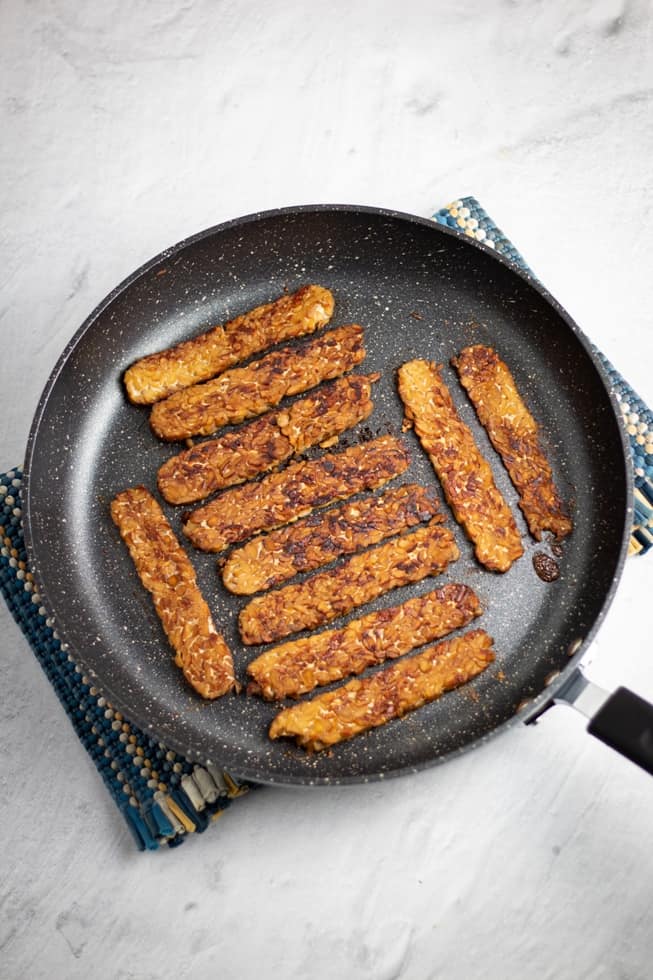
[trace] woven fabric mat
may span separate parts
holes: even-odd
[[[204,767],[191,763],[139,729],[110,705],[73,659],[43,607],[27,561],[23,537],[21,514],[22,467],[16,467],[0,477],[0,588],[10,610],[22,630],[77,733],[129,827],[140,850],[177,846],[191,833],[203,832],[235,799],[253,787],[215,766]],[[630,439],[635,482],[635,520],[630,543],[630,554],[644,554],[653,544],[653,414],[600,352],[595,350],[606,371],[621,407],[624,424]],[[457,200],[433,215],[434,220],[485,243],[535,278],[522,256],[471,196]]]

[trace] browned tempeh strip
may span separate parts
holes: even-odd
[[[391,590],[441,572],[460,555],[451,530],[440,525],[437,517],[425,527],[351,557],[335,569],[318,573],[300,583],[289,585],[251,600],[241,611],[239,618],[240,635],[245,644],[258,644],[272,641],[304,629],[311,629],[337,618]]]
[[[295,523],[254,539],[231,553],[222,570],[223,583],[231,592],[246,595],[274,586],[300,573],[310,571],[330,563],[340,555],[353,553],[432,518],[437,514],[443,520],[437,500],[423,487],[411,484],[395,488],[378,497],[370,497],[321,513],[314,513]]]
[[[322,382],[342,375],[361,362],[365,356],[362,326],[351,325],[338,328],[297,347],[288,347],[271,352],[261,359],[244,367],[228,370],[213,380],[181,390],[153,406],[150,416],[150,426],[158,437],[171,441],[202,435],[211,435],[224,425],[235,424],[262,414],[280,403],[283,398],[307,391]]]
[[[440,375],[441,367],[424,360],[413,360],[402,365],[398,373],[399,392],[405,407],[407,420],[411,422],[434,467],[456,519],[462,526],[474,545],[477,559],[490,570],[505,572],[524,551],[512,512],[495,484],[490,465],[480,452],[468,427],[459,417],[450,394]]]
[[[368,417],[372,410],[371,385],[379,378],[379,374],[369,376],[351,375],[327,385],[283,410],[272,412],[220,438],[203,442],[171,458],[158,470],[158,487],[165,499],[172,504],[191,503],[204,498],[214,491],[239,484],[278,466],[293,455],[334,437]]]
[[[463,349],[458,357],[451,360],[494,447],[500,455],[520,496],[520,506],[532,535],[539,541],[544,531],[551,531],[558,540],[571,534],[572,522],[566,512],[553,480],[551,468],[541,448],[538,437],[538,426],[522,399],[509,369],[493,349],[482,345],[475,345]]]
[[[491,637],[482,630],[472,630],[463,636],[443,641],[419,654],[389,666],[366,678],[357,678],[336,689],[281,711],[274,719],[269,730],[270,738],[288,737],[295,738],[298,744],[310,751],[317,751],[331,746],[372,728],[377,727],[435,700],[443,694],[460,686],[483,672],[495,658]]]
[[[248,693],[259,694],[268,700],[296,697],[353,674],[360,674],[367,668],[402,655],[468,624],[482,612],[479,600],[471,588],[461,584],[448,584],[425,595],[410,599],[400,605],[380,610],[348,623],[345,627],[292,641],[268,650],[248,665],[247,672],[252,679],[248,687]]]
[[[301,518],[316,509],[365,491],[379,488],[408,469],[410,457],[404,444],[394,436],[386,435],[362,445],[357,445],[336,454],[328,453],[317,459],[293,463],[281,472],[272,473],[259,482],[232,488],[186,517],[184,531],[196,547],[206,551],[219,552],[236,542],[244,540],[261,531],[270,530]]]
[[[228,322],[170,348],[147,356],[134,363],[125,373],[124,380],[128,396],[133,403],[151,404],[182,388],[207,380],[234,364],[268,347],[292,338],[311,333],[328,322],[333,313],[334,301],[330,291],[318,285],[307,285],[292,293],[260,306]]]
[[[175,653],[175,661],[188,681],[203,698],[216,699],[235,687],[232,656],[224,640],[215,627],[208,607],[200,592],[193,567],[177,539],[159,505],[145,487],[134,487],[119,493],[111,503],[111,514],[128,548],[144,587],[151,593],[155,608]]]

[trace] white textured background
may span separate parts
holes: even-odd
[[[287,2],[0,0],[0,192],[1,468],[19,462],[38,395],[64,343],[99,300],[121,279],[164,246],[223,219],[264,208],[317,201],[375,204],[423,214],[461,194],[474,193],[522,249],[534,269],[643,396],[653,400],[651,318],[653,107],[653,10],[650,0],[440,0],[291,0]],[[236,803],[217,826],[173,852],[139,855],[15,625],[2,608],[2,764],[0,788],[0,977],[4,978],[255,978],[259,977],[482,980],[647,980],[652,976],[653,781],[584,734],[581,718],[558,708],[534,728],[515,731],[453,764],[381,786],[317,792],[266,790]],[[631,560],[593,655],[590,676],[609,687],[623,681],[653,699],[652,643],[643,630],[653,584],[653,558]]]

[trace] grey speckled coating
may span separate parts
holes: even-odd
[[[294,784],[360,782],[432,765],[539,711],[578,659],[607,609],[623,566],[630,520],[630,478],[622,429],[601,371],[584,336],[548,294],[483,247],[423,219],[369,208],[315,206],[249,216],[204,232],[162,253],[116,289],[91,315],[61,356],[38,406],[28,445],[25,529],[30,557],[45,603],[74,654],[123,713],[189,757],[218,763],[240,775],[261,781]],[[444,374],[464,419],[470,424],[517,519],[527,552],[503,577],[485,571],[473,560],[471,547],[445,508],[461,549],[461,558],[443,576],[385,597],[371,607],[389,605],[449,581],[464,581],[477,591],[487,610],[478,623],[494,636],[498,662],[472,684],[402,719],[312,758],[292,745],[269,742],[266,731],[276,708],[255,698],[231,696],[206,704],[188,688],[173,662],[162,629],[108,513],[113,494],[138,482],[154,489],[156,469],[175,451],[150,434],[147,409],[128,404],[120,376],[133,361],[310,281],[330,287],[337,298],[333,326],[358,320],[365,327],[368,356],[361,370],[384,372],[374,390],[375,410],[363,429],[399,433],[403,411],[396,391],[395,368],[416,355],[447,364]],[[539,580],[532,566],[532,553],[544,549],[529,538],[515,492],[447,361],[460,348],[475,341],[493,345],[507,362],[537,421],[560,489],[572,508],[575,530],[564,546],[560,580],[549,585]],[[204,594],[232,649],[239,678],[260,648],[243,648],[237,639],[236,616],[246,599],[228,595],[217,579],[214,556],[191,553]],[[436,477],[412,433],[406,434],[414,461],[403,479],[439,488]],[[165,506],[177,532],[181,509]]]

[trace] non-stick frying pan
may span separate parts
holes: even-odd
[[[623,565],[631,516],[629,472],[624,434],[601,369],[584,335],[546,291],[486,249],[426,220],[378,209],[341,206],[308,206],[248,216],[205,231],[160,254],[125,281],[92,313],[61,355],[38,405],[29,440],[26,471],[25,531],[30,558],[45,605],[72,652],[125,715],[188,757],[219,764],[240,776],[271,783],[312,784],[356,782],[420,769],[471,747],[511,725],[533,718],[565,690],[584,687],[576,666],[610,604]],[[498,661],[474,682],[403,718],[324,753],[309,755],[293,745],[268,741],[267,728],[276,708],[244,694],[204,703],[183,681],[153,609],[108,513],[110,500],[120,489],[142,483],[154,490],[157,469],[177,448],[157,442],[149,430],[147,410],[126,402],[121,376],[131,362],[311,281],[332,289],[337,304],[332,326],[357,321],[365,326],[368,355],[363,370],[382,372],[371,419],[340,442],[401,429],[402,409],[396,390],[396,368],[415,355],[441,362],[460,412],[471,428],[517,518],[527,551],[505,576],[484,571],[473,558],[471,546],[449,514],[462,554],[442,577],[387,595],[375,605],[390,605],[450,580],[468,583],[480,595],[486,611],[478,623],[494,637]],[[548,550],[529,539],[513,487],[447,362],[464,346],[478,341],[495,347],[508,364],[538,423],[558,486],[573,509],[574,532],[565,543],[557,582],[542,582],[532,566],[533,553]],[[217,576],[215,555],[192,554],[200,585],[233,652],[239,677],[259,649],[242,647],[236,629],[237,613],[246,600],[227,594]],[[413,433],[405,434],[414,460],[404,480],[417,480],[440,491],[437,480]],[[180,510],[165,506],[174,527],[180,534]]]

